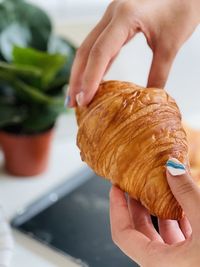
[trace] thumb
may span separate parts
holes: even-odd
[[[153,54],[153,58],[149,74],[148,80],[147,87],[151,87],[164,88],[173,62],[176,55],[176,51],[172,50],[160,49],[159,47]]]
[[[181,162],[174,158],[172,158],[168,160],[166,165],[167,169],[167,174],[166,172],[168,183],[169,185],[173,194],[181,206],[189,220],[193,230],[197,229],[198,231],[199,227],[200,215],[199,209],[200,205],[200,191],[197,185],[192,178],[188,172],[186,166],[181,163]]]

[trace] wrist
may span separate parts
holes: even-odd
[[[194,13],[198,23],[200,23],[200,0],[195,0],[189,1],[191,0],[185,0],[189,3],[187,4],[191,4],[191,8],[193,12]]]

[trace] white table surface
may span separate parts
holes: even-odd
[[[80,160],[78,148],[76,148],[75,139],[76,126],[73,114],[68,114],[60,117],[57,127],[52,145],[50,156],[49,165],[47,171],[41,175],[28,178],[18,178],[10,176],[4,172],[3,165],[3,159],[1,154],[1,167],[0,172],[1,176],[0,181],[0,202],[4,209],[9,220],[19,211],[55,186],[68,178],[80,168],[84,165]],[[15,231],[14,233],[15,245],[15,251],[11,267],[21,267],[25,266],[34,267],[40,267],[67,266],[72,267],[77,265],[71,263],[71,261],[62,256],[57,253],[53,253],[53,252],[37,242],[30,239]]]
[[[0,166],[0,203],[3,207],[9,219],[13,217],[16,212],[36,199],[62,181],[68,178],[80,168],[83,166],[79,156],[79,152],[75,144],[76,125],[74,119],[73,114],[61,117],[59,121],[52,147],[50,158],[49,166],[46,172],[40,176],[29,178],[18,178],[12,177],[5,173],[3,169],[3,159],[0,153],[0,162],[2,166]],[[200,29],[198,29],[188,43],[184,46],[177,57],[170,76],[167,86],[168,90],[176,99],[180,107],[185,118],[189,117],[194,126],[200,126],[200,107],[199,103],[200,95],[200,77],[199,73],[200,67],[200,52],[199,48],[200,42]],[[150,50],[146,48],[146,43],[143,37],[139,35],[134,42],[131,42],[123,49],[107,77],[109,79],[129,80],[142,85],[145,85],[151,58]],[[37,242],[25,237],[15,231],[14,235],[15,241],[15,251],[11,267],[65,267],[63,266],[72,267],[76,265],[61,255],[55,253]],[[87,24],[68,23],[58,26],[57,31],[62,34],[67,36],[76,43],[79,44],[94,24],[94,23]]]

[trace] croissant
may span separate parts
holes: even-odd
[[[100,84],[99,89],[92,102],[86,107],[77,107],[76,112],[77,122],[79,127],[77,137],[77,144],[81,152],[82,159],[99,175],[106,178],[126,192],[133,198],[141,202],[148,210],[151,214],[164,219],[180,219],[183,215],[182,209],[171,192],[166,179],[165,168],[165,164],[169,158],[175,158],[187,165],[187,155],[188,149],[187,145],[186,134],[181,123],[181,117],[179,109],[174,100],[163,89],[151,88],[145,89],[132,83],[116,81],[108,81]]]
[[[189,156],[190,168],[192,176],[199,186],[200,186],[200,131],[192,128],[185,124],[184,123],[184,128],[186,132],[187,136],[189,153],[188,152]]]
[[[195,167],[200,168],[200,131],[196,130],[197,129],[192,129],[192,128],[185,124],[184,127],[185,130],[187,135],[187,138],[189,146],[189,155],[190,163],[191,167]]]

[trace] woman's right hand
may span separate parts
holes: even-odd
[[[149,74],[147,87],[153,86],[160,88],[164,87],[173,61],[178,51],[182,45],[190,36],[200,21],[200,0],[115,0],[110,4],[101,20],[88,36],[77,51],[71,74],[69,90],[66,104],[70,107],[76,106],[77,103],[81,106],[87,105],[93,98],[104,75],[123,46],[139,32],[143,32],[146,38],[147,42],[153,53],[153,58]]]

